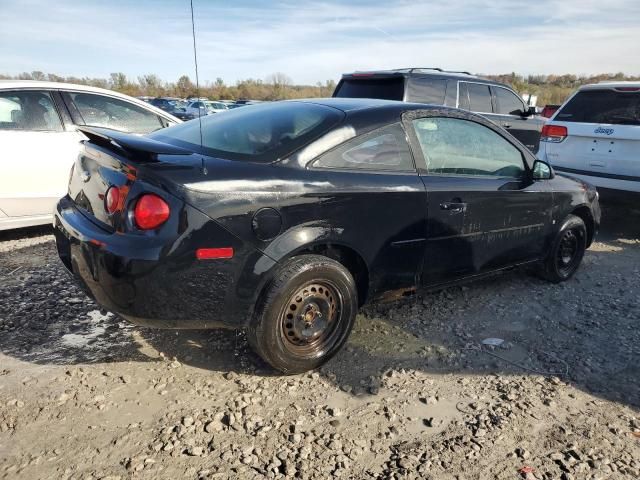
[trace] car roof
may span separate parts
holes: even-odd
[[[343,79],[347,78],[364,79],[368,77],[377,77],[375,76],[386,77],[398,76],[405,77],[431,77],[447,79],[465,80],[480,83],[503,86],[508,86],[503,83],[478,76],[465,71],[449,71],[434,67],[430,68],[417,68],[408,68],[385,70],[357,71],[350,73],[346,73],[342,75]]]
[[[111,90],[91,86],[60,82],[56,82],[32,80],[0,80],[0,90],[44,89],[45,90],[65,90],[92,93],[115,97],[133,103],[164,117],[168,117],[179,123],[182,121],[164,111],[140,99]]]
[[[587,90],[608,89],[623,88],[627,87],[636,88],[640,88],[640,82],[636,81],[617,81],[613,82],[609,81],[604,81],[597,83],[584,85],[579,88],[579,90]]]
[[[357,71],[353,74],[397,74],[408,75],[417,74],[436,75],[457,76],[461,76],[475,78],[481,78],[466,71],[449,71],[434,67],[412,67],[410,68],[388,69],[365,71]]]
[[[397,110],[399,112],[410,110],[435,108],[442,109],[443,105],[431,105],[419,103],[414,103],[391,100],[360,98],[332,97],[330,98],[316,98],[289,100],[287,102],[298,102],[311,103],[331,107],[347,113],[360,110],[373,109]]]

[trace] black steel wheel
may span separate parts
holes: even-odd
[[[309,283],[299,288],[289,299],[284,306],[280,318],[282,339],[285,346],[297,355],[313,358],[321,355],[331,347],[339,335],[339,327],[341,320],[343,299],[336,286],[327,281]]]
[[[569,279],[577,270],[584,256],[587,242],[587,230],[583,220],[575,215],[569,215],[562,224],[558,232],[552,245],[552,249],[543,267],[543,274],[545,278],[555,283],[561,282]]]
[[[298,373],[318,367],[334,355],[345,342],[352,328],[358,306],[356,285],[350,272],[339,262],[319,255],[303,255],[289,260],[278,270],[257,309],[252,323],[248,330],[249,342],[259,355],[275,368],[285,373]]]

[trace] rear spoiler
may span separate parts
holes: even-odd
[[[158,155],[162,154],[173,155],[190,155],[194,152],[173,145],[157,141],[143,136],[139,136],[105,128],[89,127],[79,127],[78,130],[86,136],[91,143],[117,152],[138,163],[147,162],[154,162],[158,161]]]
[[[342,74],[342,79],[352,79],[369,78],[382,79],[402,77],[407,72],[393,71],[387,71],[379,72],[371,71],[373,72],[361,71],[363,72],[357,71],[355,72]]]

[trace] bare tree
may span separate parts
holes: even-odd
[[[157,75],[153,74],[149,74],[138,77],[138,82],[142,91],[145,95],[154,96],[160,96],[164,94],[164,83]]]
[[[177,95],[183,98],[187,97],[192,96],[196,93],[196,87],[187,75],[182,75],[178,80],[175,87]]]
[[[109,83],[112,89],[117,90],[122,90],[126,89],[128,85],[128,81],[126,75],[120,71],[115,73],[111,73]]]
[[[265,79],[265,83],[271,86],[271,91],[270,100],[277,100],[286,98],[285,92],[293,83],[291,78],[285,74],[281,72],[277,72],[270,75]]]

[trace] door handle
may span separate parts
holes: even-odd
[[[511,128],[512,125],[510,123],[506,123],[506,122],[502,124],[504,128]]]
[[[465,211],[466,211],[467,204],[462,202],[444,202],[440,204],[440,209],[443,210],[448,211],[452,213],[461,213]]]

